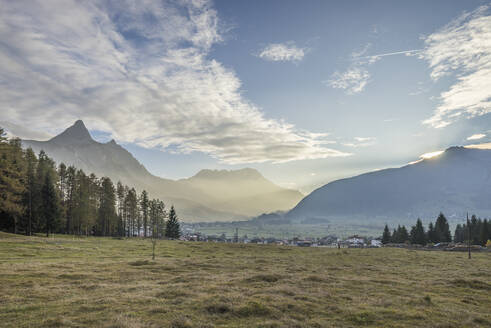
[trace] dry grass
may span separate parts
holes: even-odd
[[[163,241],[158,241],[155,261],[151,261],[151,242],[147,240],[119,240],[108,238],[86,238],[60,237],[53,239],[38,237],[29,238],[0,233],[0,327],[247,327],[491,327],[491,253],[476,253],[470,261],[461,253],[412,251],[401,249],[350,249],[298,248],[256,245],[241,245]]]

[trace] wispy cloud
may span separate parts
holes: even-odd
[[[490,5],[478,7],[474,12],[465,13],[438,31],[425,38],[426,50],[421,54],[421,58],[427,60],[432,71],[431,76],[433,80],[437,80],[444,76],[451,75],[457,75],[456,81],[444,92],[440,96],[440,103],[431,117],[423,122],[436,128],[442,128],[462,117],[468,118],[483,115],[491,112],[491,63],[491,22]]]
[[[354,66],[342,73],[336,71],[332,76],[330,80],[324,81],[325,84],[333,88],[345,90],[347,94],[352,95],[363,91],[369,80],[370,76],[367,70],[361,67]]]
[[[388,56],[401,55],[412,56],[417,54],[422,50],[420,49],[408,50],[402,51],[383,53],[372,55],[366,55],[373,44],[368,43],[360,50],[352,52],[350,58],[351,63],[347,70],[343,72],[335,71],[329,80],[323,82],[324,84],[337,89],[343,89],[347,94],[352,95],[362,92],[370,81],[370,74],[368,70],[368,67],[378,61],[382,58]]]
[[[273,43],[268,45],[259,52],[257,56],[263,59],[271,61],[288,61],[297,62],[302,60],[308,50],[307,48],[301,48],[297,47],[293,41],[290,41],[285,43]]]
[[[375,144],[376,138],[374,137],[354,137],[354,142],[348,142],[341,144],[348,147],[352,147],[354,148],[371,146]]]
[[[117,140],[165,150],[171,148],[184,153],[196,151],[207,153],[225,163],[276,162],[350,155],[328,147],[330,137],[326,134],[303,131],[286,122],[266,117],[260,109],[242,96],[241,82],[234,72],[210,57],[210,48],[223,40],[222,29],[216,11],[207,1],[91,1],[66,1],[54,3],[41,0],[27,1],[2,1],[0,15],[0,80],[3,89],[0,95],[0,119],[56,133],[79,118],[86,120],[89,126],[112,134]],[[289,58],[302,58],[304,52],[292,53]]]
[[[6,121],[0,121],[0,127],[4,129],[9,138],[13,137],[17,137],[23,139],[43,140],[47,140],[53,137],[53,135],[39,131],[33,130],[25,126],[11,123]]]
[[[465,140],[478,140],[483,138],[486,137],[486,134],[474,134],[470,136]]]
[[[481,143],[483,144],[478,144],[466,145],[465,148],[480,149],[491,149],[491,143]]]

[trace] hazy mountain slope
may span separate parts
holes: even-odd
[[[183,184],[191,186],[198,189],[211,196],[215,199],[211,206],[228,211],[237,212],[252,216],[262,213],[280,210],[288,210],[292,208],[292,204],[296,204],[302,199],[303,195],[298,191],[281,188],[263,177],[257,170],[247,168],[233,171],[223,170],[203,170],[191,178],[179,180]]]
[[[382,170],[332,182],[314,191],[300,202],[297,206],[287,213],[286,217],[295,220],[302,220],[308,218],[329,218],[332,222],[346,218],[357,218],[368,225],[372,220],[383,219],[402,222],[406,220],[414,221],[417,217],[426,218],[434,218],[440,211],[444,211],[448,216],[461,217],[467,211],[481,215],[489,215],[491,211],[491,150],[470,149],[462,147],[451,147],[441,155],[437,157],[399,168]]]
[[[58,163],[64,163],[82,169],[87,173],[94,173],[98,176],[108,176],[115,182],[120,181],[139,190],[147,190],[151,196],[162,199],[169,204],[173,204],[178,208],[180,216],[185,219],[197,221],[201,220],[210,221],[241,219],[271,211],[282,209],[291,209],[301,198],[301,194],[295,191],[284,189],[273,184],[260,175],[257,171],[250,169],[235,171],[229,171],[228,175],[205,176],[207,170],[202,171],[192,178],[177,181],[154,176],[125,149],[114,142],[102,143],[93,140],[82,121],[78,121],[73,125],[57,136],[47,141],[23,140],[23,146],[32,148],[37,153],[42,149]]]

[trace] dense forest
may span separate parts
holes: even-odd
[[[435,222],[430,222],[426,231],[421,221],[419,218],[409,232],[405,226],[398,226],[391,234],[389,227],[386,225],[383,232],[382,239],[382,244],[395,243],[407,243],[423,245],[430,243],[452,242],[452,238],[448,222],[443,213],[440,213]],[[486,245],[491,238],[491,222],[486,219],[479,219],[473,214],[471,218],[466,224],[458,224],[455,230],[453,240],[456,243],[468,242],[470,237],[471,243],[477,245]]]
[[[163,202],[158,199],[150,199],[145,190],[138,194],[136,190],[119,182],[115,185],[108,177],[97,178],[93,173],[88,175],[83,171],[62,163],[58,166],[42,151],[37,155],[29,148],[25,150],[21,147],[21,140],[17,138],[6,139],[3,129],[0,128],[0,230],[29,235],[36,233],[60,233],[82,235],[136,237],[180,238],[179,222],[174,207],[167,211]]]

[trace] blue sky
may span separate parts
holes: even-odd
[[[0,121],[11,127],[26,125],[33,131],[54,135],[80,117],[100,141],[114,138],[136,156],[152,173],[171,178],[188,177],[203,168],[228,168],[254,167],[277,183],[307,192],[330,180],[371,170],[403,165],[426,153],[452,146],[491,142],[491,13],[489,1],[226,1],[110,1],[84,2],[4,1],[0,13],[0,87],[2,91]],[[18,135],[27,134],[25,127]]]

